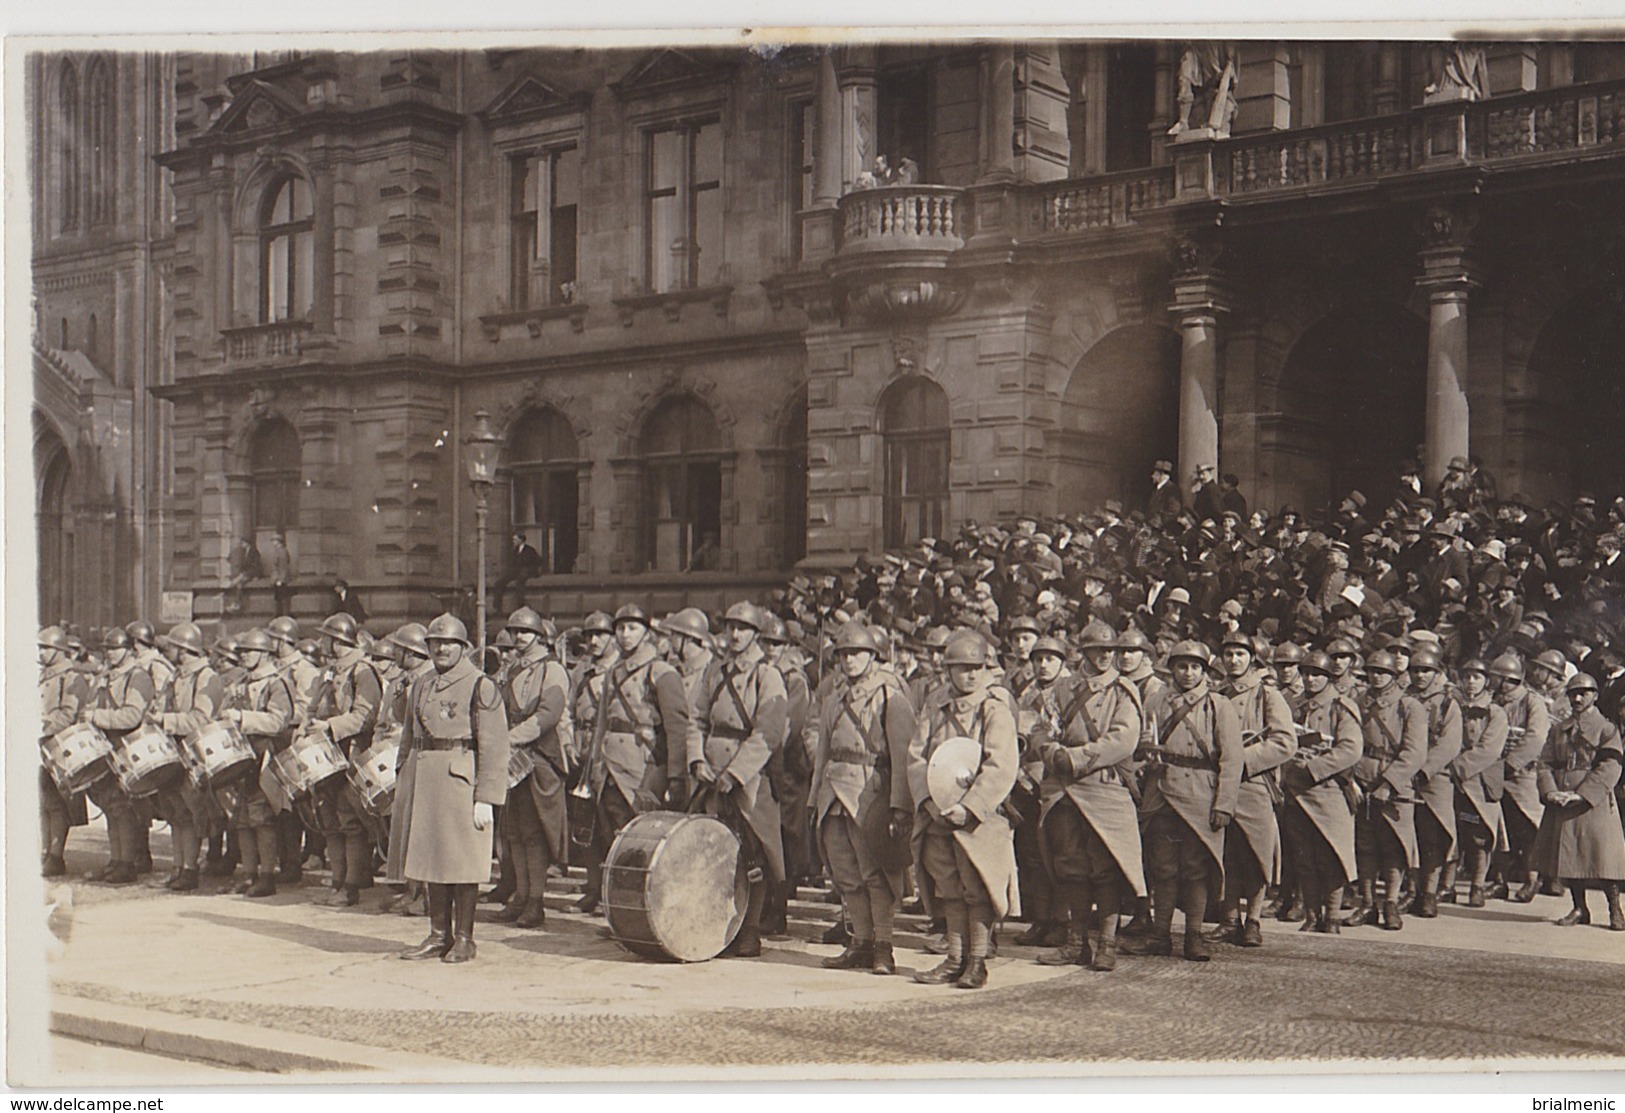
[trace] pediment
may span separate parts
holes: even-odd
[[[510,85],[477,115],[489,123],[497,124],[522,121],[566,112],[583,110],[590,101],[591,93],[563,93],[534,75],[524,75]]]
[[[675,48],[660,48],[645,55],[619,80],[610,85],[621,98],[654,94],[677,89],[723,82],[729,78],[736,63],[704,56]]]
[[[274,87],[262,81],[255,81],[240,92],[210,130],[220,134],[252,131],[279,126],[300,115],[300,108]]]

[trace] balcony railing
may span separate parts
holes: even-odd
[[[914,249],[954,251],[963,245],[958,209],[961,190],[954,187],[916,184],[872,188],[848,193],[839,200],[842,236],[841,254]]]
[[[1422,162],[1423,124],[1419,118],[1406,116],[1380,118],[1235,139],[1223,144],[1220,185],[1222,192],[1244,195],[1278,189],[1373,178],[1412,169]]]
[[[1469,155],[1489,159],[1513,158],[1527,155],[1611,145],[1625,141],[1625,82],[1611,82],[1557,88],[1511,98],[1494,98],[1471,106],[1469,133]]]
[[[1141,212],[1167,206],[1176,194],[1173,166],[1161,166],[1043,184],[1029,193],[1023,223],[1028,235],[1083,232],[1093,229],[1132,224]]]
[[[227,361],[233,363],[296,358],[301,355],[312,328],[310,321],[290,320],[280,322],[223,330],[222,335]]]

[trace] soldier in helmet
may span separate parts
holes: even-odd
[[[397,745],[396,758],[396,790],[390,811],[388,847],[386,853],[385,882],[394,886],[405,887],[391,909],[403,915],[423,915],[427,909],[419,903],[423,898],[422,884],[408,880],[404,872],[406,835],[409,827],[416,756]],[[413,685],[434,672],[424,624],[405,623],[389,636],[400,653],[401,674],[383,693],[374,737],[385,731],[403,731]]]
[[[586,650],[571,676],[571,719],[578,727],[577,741],[585,751],[573,774],[569,788],[576,789],[590,777],[597,762],[593,760],[595,729],[600,705],[604,703],[606,679],[620,656],[611,615],[599,610],[588,615],[581,629]],[[591,828],[591,840],[583,841],[582,824],[572,815],[572,840],[582,855],[587,873],[585,891],[576,906],[577,911],[590,914],[598,909],[603,857],[609,843],[597,837],[596,796],[587,802],[588,821],[584,825]]]
[[[1157,676],[1149,655],[1153,645],[1142,629],[1131,626],[1119,636],[1118,647],[1120,675],[1134,685],[1140,696],[1142,708],[1166,687],[1166,681]]]
[[[1281,796],[1276,770],[1289,760],[1298,745],[1291,712],[1284,697],[1254,665],[1261,648],[1243,632],[1228,632],[1221,643],[1221,659],[1227,679],[1223,693],[1231,700],[1241,724],[1244,768],[1234,821],[1225,836],[1225,888],[1221,925],[1207,938],[1228,941],[1246,947],[1262,946],[1261,919],[1266,887],[1280,883],[1282,851],[1275,807]]]
[[[1494,702],[1488,686],[1488,664],[1474,657],[1459,667],[1463,742],[1461,752],[1446,768],[1455,787],[1457,831],[1459,835],[1460,859],[1469,876],[1469,907],[1483,907],[1486,902],[1486,884],[1491,854],[1502,831],[1502,756],[1509,736],[1504,709]],[[1454,898],[1453,877],[1445,882],[1444,893]],[[1453,872],[1454,862],[1446,871]]]
[[[1507,899],[1521,903],[1532,902],[1540,884],[1532,863],[1532,849],[1542,816],[1537,770],[1550,728],[1551,716],[1547,701],[1524,684],[1525,670],[1519,656],[1506,652],[1489,664],[1489,676],[1497,689],[1495,699],[1507,717],[1508,739],[1503,756],[1502,817],[1508,846],[1499,866]],[[1520,885],[1514,892],[1510,887],[1515,881]]]
[[[726,661],[713,663],[703,686],[704,695],[693,707],[695,729],[691,734],[688,767],[697,787],[690,809],[713,814],[729,825],[740,839],[741,857],[750,880],[745,920],[727,953],[746,958],[761,954],[761,918],[768,886],[785,879],[781,812],[767,775],[768,764],[782,748],[788,724],[788,705],[782,676],[766,659],[757,640],[764,620],[756,605],[743,601],[730,607],[724,620],[729,652]]]
[[[150,622],[137,619],[126,626],[138,666],[149,673],[155,699],[161,698],[173,681],[176,668],[160,647],[158,635]],[[135,872],[139,875],[151,872],[152,862],[149,846],[151,817],[146,804],[136,807],[133,861]]]
[[[1002,808],[1016,780],[1019,758],[1015,719],[1008,703],[994,693],[988,679],[989,647],[980,633],[962,629],[951,636],[943,654],[949,686],[919,718],[908,756],[908,788],[917,804],[912,837],[916,860],[923,866],[946,921],[947,957],[937,967],[914,975],[923,984],[955,983],[959,988],[981,988],[987,981],[986,961],[995,921],[1020,912],[1011,826]],[[960,801],[943,809],[931,798],[928,774],[930,759],[943,744],[955,739],[970,739],[980,751],[980,765],[970,777]]]
[[[1445,864],[1454,856],[1457,839],[1454,784],[1447,769],[1461,752],[1463,741],[1461,708],[1448,689],[1439,654],[1427,646],[1413,653],[1410,670],[1413,681],[1412,693],[1428,715],[1428,750],[1416,774],[1416,793],[1421,805],[1415,817],[1419,862],[1414,913],[1423,918],[1435,917]]]
[[[1033,679],[1031,653],[1043,632],[1036,619],[1029,615],[1021,615],[1011,619],[1007,626],[1007,635],[1009,650],[1005,664],[1005,684],[1018,699]]]
[[[1274,649],[1269,663],[1274,667],[1276,688],[1286,700],[1290,711],[1295,718],[1302,703],[1306,697],[1306,685],[1300,669],[1305,653],[1301,647],[1291,642],[1285,642]]]
[[[935,690],[947,682],[946,671],[943,658],[950,632],[946,626],[933,626],[926,632],[917,677],[909,682],[908,689],[911,702],[915,708],[925,708]]]
[[[1595,708],[1599,687],[1595,678],[1581,671],[1568,681],[1565,689],[1574,710],[1567,722],[1552,731],[1541,756],[1538,777],[1544,811],[1535,846],[1536,869],[1544,876],[1560,878],[1569,890],[1573,908],[1556,922],[1564,926],[1591,923],[1586,898],[1588,888],[1601,888],[1606,897],[1610,916],[1609,929],[1625,932],[1625,913],[1620,902],[1621,886],[1625,881],[1625,830],[1621,826],[1615,790],[1620,781],[1625,754],[1618,729]]]
[[[415,681],[403,727],[401,750],[413,758],[410,819],[406,837],[404,868],[407,877],[427,884],[431,927],[425,941],[399,957],[459,963],[475,958],[474,913],[480,884],[489,879],[495,822],[494,811],[506,798],[509,757],[508,724],[501,691],[468,660],[469,639],[462,621],[444,613],[430,623],[424,636],[432,655],[434,673]]]
[[[1362,751],[1360,712],[1354,701],[1331,686],[1331,661],[1323,651],[1306,654],[1299,664],[1306,691],[1301,710],[1303,734],[1290,762],[1280,770],[1285,801],[1282,811],[1283,836],[1295,859],[1294,876],[1301,891],[1304,914],[1302,931],[1340,933],[1341,890],[1356,874],[1355,827],[1349,792],[1350,779]],[[1387,663],[1372,655],[1380,666]]]
[[[1355,818],[1355,848],[1359,890],[1357,906],[1344,923],[1352,927],[1377,923],[1380,910],[1382,928],[1401,931],[1403,922],[1397,901],[1404,872],[1418,862],[1415,822],[1414,778],[1427,754],[1428,712],[1399,688],[1397,663],[1389,650],[1372,652],[1366,663],[1367,689],[1361,708],[1363,738],[1362,755],[1353,773],[1362,795]],[[1380,906],[1376,894],[1376,880],[1380,876],[1385,884]]]
[[[691,607],[680,610],[669,617],[662,625],[672,651],[671,664],[679,670],[691,705],[700,698],[705,675],[713,659],[709,621],[702,610]]]
[[[524,928],[539,928],[545,923],[544,892],[549,865],[567,863],[567,831],[565,783],[570,768],[566,744],[569,677],[563,665],[549,652],[556,633],[549,622],[526,606],[511,614],[505,628],[514,639],[514,657],[500,682],[508,717],[510,747],[524,747],[534,759],[533,771],[510,790],[502,819],[509,854],[515,865],[515,894],[496,918]]]
[[[1058,919],[1069,912],[1070,920],[1062,946],[1038,959],[1044,965],[1079,964],[1100,971],[1114,970],[1118,914],[1125,889],[1140,898],[1146,891],[1134,797],[1128,783],[1133,776],[1131,761],[1142,731],[1143,711],[1136,688],[1114,668],[1115,633],[1106,624],[1093,620],[1082,633],[1082,674],[1057,682],[1052,710],[1040,716],[1034,726],[1032,749],[1041,762],[1039,833],[1046,866],[1054,883]],[[1041,641],[1034,655],[1039,658],[1049,643]]]
[[[1207,962],[1211,953],[1201,931],[1210,889],[1223,881],[1225,832],[1234,816],[1243,768],[1243,747],[1239,723],[1232,703],[1208,687],[1208,672],[1213,656],[1205,644],[1188,640],[1176,644],[1168,656],[1174,683],[1146,707],[1147,729],[1142,733],[1140,754],[1148,764],[1140,807],[1154,918],[1153,930],[1142,940],[1130,940],[1123,949],[1130,954],[1171,955],[1171,925],[1176,906],[1185,911],[1184,958]]]
[[[250,630],[239,636],[238,643],[244,674],[241,684],[232,691],[219,718],[239,728],[261,762],[244,777],[230,784],[213,786],[232,830],[236,832],[245,877],[242,882],[226,889],[258,899],[276,894],[277,837],[273,807],[260,785],[259,771],[273,753],[285,749],[291,742],[295,710],[291,684],[274,663],[275,644],[266,630]]]
[[[1571,711],[1564,689],[1567,665],[1563,655],[1554,649],[1545,649],[1532,660],[1528,671],[1531,689],[1546,699],[1554,724],[1558,720],[1568,718]]]
[[[1343,695],[1359,699],[1361,686],[1356,671],[1359,658],[1358,650],[1354,643],[1345,638],[1336,638],[1328,644],[1325,651],[1330,659],[1332,668],[1331,678],[1333,686]]]
[[[38,639],[40,674],[39,684],[43,737],[54,736],[75,723],[90,697],[90,687],[84,676],[73,667],[67,637],[59,626],[41,629]],[[42,766],[39,780],[41,809],[42,877],[62,877],[66,872],[64,854],[70,826],[87,824],[88,820],[84,796],[81,792],[64,793],[46,768]]]
[[[329,616],[319,627],[331,662],[308,710],[303,730],[326,735],[347,758],[364,748],[371,738],[384,688],[378,671],[362,652],[356,619],[343,611]],[[347,778],[334,778],[315,792],[316,817],[327,842],[328,859],[333,872],[331,891],[316,902],[333,908],[358,905],[362,888],[372,886],[373,839],[358,797]]]
[[[808,721],[813,711],[810,687],[799,649],[790,648],[785,623],[777,614],[763,610],[763,627],[758,639],[767,662],[779,672],[785,688],[787,707],[787,724],[784,744],[769,762],[767,773],[781,808],[781,832],[785,856],[785,880],[769,889],[762,930],[769,935],[785,934],[788,929],[788,901],[797,882],[811,872],[812,858],[807,813],[812,761],[807,744]]]
[[[80,710],[79,719],[99,728],[114,745],[146,723],[155,694],[150,674],[137,663],[129,633],[114,627],[103,636],[108,670],[100,677],[89,705]],[[136,881],[134,858],[139,849],[136,807],[114,777],[104,777],[90,787],[89,797],[106,815],[110,857],[107,866],[89,875],[90,880],[124,885]]]
[[[319,687],[323,671],[301,649],[300,624],[290,616],[282,615],[273,619],[265,629],[275,645],[274,665],[287,681],[294,701],[295,723],[305,718],[309,701]],[[276,820],[279,868],[277,878],[279,882],[294,883],[301,879],[305,839],[320,840],[319,832],[307,832],[296,810],[272,798],[273,807],[280,807]],[[312,850],[320,854],[319,845]]]
[[[176,654],[177,669],[173,681],[153,707],[157,724],[173,738],[182,739],[212,722],[224,700],[225,686],[210,663],[199,627],[188,622],[175,625],[161,641]],[[182,778],[159,790],[156,799],[157,814],[170,824],[176,857],[176,871],[165,883],[171,891],[194,891],[199,887],[198,870],[201,841],[200,830],[207,818],[207,805],[201,791],[187,778]]]
[[[1056,904],[1039,828],[1041,806],[1038,789],[1044,778],[1044,766],[1036,747],[1039,730],[1047,724],[1053,727],[1064,706],[1063,695],[1073,674],[1066,666],[1067,646],[1060,638],[1046,637],[1038,639],[1027,656],[1032,678],[1017,698],[1018,743],[1022,762],[1009,803],[1019,817],[1015,832],[1015,849],[1023,908],[1030,927],[1014,941],[1023,945],[1059,947],[1066,943],[1067,908],[1064,902]],[[1104,630],[1108,648],[1113,637],[1110,629],[1092,622],[1090,631]]]
[[[913,705],[897,677],[876,665],[882,648],[867,623],[852,618],[837,631],[834,647],[838,665],[829,691],[821,703],[813,736],[812,779],[809,802],[819,847],[852,926],[842,953],[822,961],[827,969],[868,969],[881,974],[894,974],[893,931],[894,913],[905,890],[908,855],[900,844],[913,810],[907,775],[908,748],[917,725]]]

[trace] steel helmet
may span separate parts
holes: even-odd
[[[212,652],[228,663],[233,665],[240,664],[237,639],[233,636],[228,634],[217,639],[212,648]]]
[[[762,625],[761,613],[755,605],[747,601],[741,601],[730,606],[724,617],[724,625],[743,625],[759,632]]]
[[[1119,642],[1118,635],[1110,626],[1100,620],[1093,620],[1086,625],[1080,636],[1080,647],[1085,650],[1094,649],[1117,649]]]
[[[626,604],[619,608],[613,617],[613,626],[617,627],[624,622],[637,622],[647,627],[651,624],[648,616],[642,607],[636,604]]]
[[[1170,664],[1179,659],[1190,659],[1198,661],[1205,667],[1212,663],[1212,654],[1208,646],[1201,642],[1193,640],[1185,640],[1175,645],[1168,655],[1168,660]]]
[[[42,648],[50,648],[65,652],[71,652],[71,647],[67,635],[59,626],[49,626],[41,629],[38,638],[38,645]]]
[[[1331,670],[1331,662],[1329,657],[1324,651],[1316,650],[1303,655],[1300,665],[1300,672],[1307,673],[1314,672],[1329,675]]]
[[[273,618],[266,628],[268,633],[272,638],[286,643],[290,646],[296,644],[300,637],[300,625],[294,618],[285,615]]]
[[[784,622],[778,615],[768,611],[762,611],[762,624],[760,634],[761,640],[776,644],[786,644],[788,640]]]
[[[1437,670],[1442,667],[1442,661],[1439,653],[1436,649],[1426,646],[1417,648],[1410,658],[1410,670],[1417,671],[1430,669]]]
[[[1465,661],[1458,666],[1458,673],[1463,673],[1474,672],[1488,676],[1489,670],[1487,664],[1480,658],[1475,657]]]
[[[1597,692],[1599,688],[1596,678],[1588,673],[1581,671],[1567,681],[1565,688],[1565,693],[1571,693],[1577,691],[1587,691]]]
[[[1305,660],[1305,651],[1295,643],[1286,642],[1274,649],[1270,659],[1272,664],[1280,665],[1285,664],[1299,664]]]
[[[1040,638],[1031,651],[1031,656],[1035,658],[1044,654],[1052,655],[1064,661],[1068,656],[1067,648],[1064,642],[1057,638],[1050,636]]]
[[[296,650],[302,655],[315,661],[319,657],[321,647],[318,642],[310,638],[302,638],[296,645]]]
[[[239,651],[247,651],[272,652],[275,644],[267,630],[255,628],[244,632],[237,639],[237,647]]]
[[[365,653],[370,654],[374,645],[374,639],[370,633],[363,629],[359,629],[357,635],[357,646]]]
[[[1365,669],[1368,673],[1374,671],[1395,675],[1399,672],[1397,660],[1391,651],[1385,650],[1378,650],[1370,655],[1365,662]]]
[[[1013,638],[1015,634],[1025,631],[1041,635],[1043,631],[1035,617],[1028,615],[1020,615],[1010,620],[1007,626],[1007,635]]]
[[[168,645],[200,655],[205,653],[203,638],[200,628],[194,623],[185,622],[174,625],[162,639]]]
[[[1503,653],[1491,662],[1488,669],[1489,675],[1502,679],[1513,680],[1521,683],[1525,678],[1524,666],[1521,660],[1515,653]]]
[[[358,644],[358,631],[356,619],[345,611],[329,615],[319,626],[319,633],[342,643],[353,646]]]
[[[516,645],[516,641],[512,631],[505,627],[498,632],[493,640],[492,647],[500,650],[512,650]]]
[[[510,615],[504,627],[504,632],[520,630],[528,631],[545,638],[550,636],[545,620],[536,612],[528,607],[521,607]]]
[[[843,624],[837,632],[834,641],[834,652],[838,654],[855,651],[867,651],[879,656],[883,652],[881,644],[874,631],[867,622],[857,619],[852,619]]]
[[[944,650],[944,663],[949,666],[961,665],[985,667],[988,647],[985,639],[977,632],[970,630],[959,630],[950,635]]]
[[[145,646],[153,646],[155,642],[155,631],[151,623],[144,620],[135,620],[126,625],[125,629],[133,641]]]
[[[1342,638],[1337,638],[1327,645],[1326,650],[1328,657],[1346,656],[1357,657],[1358,653],[1357,647],[1349,640]]]
[[[406,623],[388,637],[401,650],[426,658],[430,655],[425,638],[426,628],[420,623]]]
[[[586,617],[581,629],[583,635],[589,635],[594,633],[613,634],[613,623],[610,615],[603,611],[594,611]]]
[[[376,660],[398,661],[400,656],[398,647],[393,641],[386,637],[375,638],[368,650],[369,657]]]
[[[443,613],[430,622],[425,632],[425,643],[438,640],[460,642],[465,648],[470,646],[467,630],[463,622],[449,613]]]
[[[1131,625],[1117,640],[1117,648],[1121,651],[1149,651],[1152,647],[1152,643],[1143,630]]]
[[[1560,677],[1565,670],[1565,660],[1561,653],[1554,649],[1547,649],[1536,656],[1533,663],[1552,672]]]
[[[704,612],[697,608],[687,607],[676,612],[667,619],[664,624],[666,632],[683,636],[705,643],[710,637],[709,622]]]
[[[1225,635],[1220,644],[1221,650],[1233,646],[1238,646],[1245,649],[1252,655],[1257,656],[1257,650],[1253,639],[1238,629],[1230,632]]]
[[[925,638],[925,644],[928,649],[937,650],[945,649],[950,637],[951,631],[945,626],[935,626],[930,629]]]

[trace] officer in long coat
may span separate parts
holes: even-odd
[[[1067,947],[1066,922],[1069,915],[1064,900],[1057,903],[1041,836],[1039,787],[1045,770],[1035,747],[1036,729],[1042,721],[1053,722],[1062,710],[1058,700],[1072,674],[1066,667],[1067,645],[1057,637],[1041,637],[1028,652],[1029,680],[1016,697],[1016,713],[1022,765],[1008,804],[1016,816],[1015,847],[1023,909],[1030,928],[1015,939],[1017,944]],[[1097,623],[1096,638],[1102,629],[1108,646],[1115,639],[1109,628]]]
[[[155,695],[151,674],[140,667],[131,649],[131,638],[125,630],[112,628],[103,637],[107,666],[94,688],[90,704],[80,710],[79,720],[98,727],[115,747],[126,736],[142,728]],[[109,863],[88,876],[88,880],[127,885],[136,881],[134,859],[139,848],[136,804],[124,791],[116,777],[106,776],[92,785],[87,795],[106,815],[109,844]]]
[[[1135,801],[1127,783],[1132,776],[1131,761],[1141,735],[1143,719],[1138,692],[1114,667],[1115,634],[1105,624],[1092,621],[1082,634],[1082,672],[1058,681],[1053,701],[1034,723],[1031,746],[1041,765],[1039,828],[1044,859],[1059,901],[1069,914],[1066,939],[1060,948],[1038,958],[1045,965],[1079,964],[1102,972],[1115,968],[1117,921],[1124,889],[1142,897],[1146,892]],[[1038,649],[1052,653],[1059,643],[1042,640]]]
[[[545,920],[544,896],[548,865],[567,863],[568,826],[564,791],[570,765],[560,728],[565,726],[570,681],[563,665],[550,654],[550,643],[556,634],[551,625],[531,608],[523,607],[511,614],[505,627],[515,640],[515,654],[499,682],[508,719],[510,748],[524,748],[533,759],[533,770],[509,790],[501,821],[515,868],[515,892],[505,908],[494,918],[525,928],[543,927]]]
[[[810,874],[813,863],[807,808],[813,762],[807,744],[807,725],[815,711],[807,675],[799,649],[790,648],[785,624],[777,614],[762,611],[763,628],[758,639],[768,663],[778,671],[784,683],[787,703],[787,724],[784,744],[768,764],[768,775],[781,809],[781,830],[785,859],[785,879],[769,889],[763,921],[764,934],[785,934],[788,929],[788,901],[797,882]]]
[[[1185,908],[1184,956],[1191,961],[1208,961],[1211,952],[1201,933],[1210,888],[1223,880],[1225,831],[1233,819],[1243,768],[1243,748],[1239,724],[1232,702],[1208,687],[1207,671],[1212,662],[1211,650],[1199,641],[1178,642],[1168,656],[1175,683],[1149,704],[1139,754],[1149,763],[1140,808],[1152,893],[1153,929],[1145,939],[1123,947],[1128,954],[1171,955],[1171,925],[1176,906]]]
[[[430,623],[425,634],[435,670],[414,683],[402,731],[401,750],[417,758],[412,765],[412,803],[404,869],[407,877],[427,884],[431,929],[423,943],[399,956],[408,959],[438,958],[454,964],[475,958],[474,915],[479,886],[490,877],[496,809],[505,802],[510,754],[507,719],[500,690],[468,659],[469,639],[462,621],[444,613]]]
[[[245,672],[239,684],[231,690],[219,719],[238,728],[255,752],[256,764],[241,778],[222,786],[212,786],[226,815],[228,826],[236,832],[245,879],[227,889],[256,899],[276,894],[277,833],[275,826],[275,812],[260,783],[261,771],[269,766],[271,756],[289,746],[294,718],[294,701],[291,685],[274,664],[275,644],[266,630],[249,630],[238,638],[238,647]]]
[[[40,672],[39,688],[43,737],[49,738],[72,726],[90,697],[90,687],[85,678],[74,666],[66,634],[57,626],[41,629],[38,640]],[[65,875],[65,846],[70,826],[86,824],[87,811],[83,792],[64,793],[48,770],[42,765],[39,781],[41,812],[42,876],[49,878]]]
[[[1565,725],[1553,729],[1541,757],[1538,775],[1544,812],[1535,847],[1536,868],[1543,876],[1560,878],[1569,889],[1574,908],[1556,922],[1565,926],[1591,923],[1585,894],[1590,887],[1601,888],[1607,897],[1611,930],[1625,931],[1625,913],[1620,904],[1621,885],[1625,882],[1625,832],[1621,825],[1615,789],[1620,782],[1625,754],[1618,729],[1596,709],[1597,681],[1582,671],[1568,681],[1565,689],[1575,712]]]
[[[1547,700],[1524,684],[1525,668],[1517,654],[1505,653],[1489,664],[1490,681],[1497,686],[1496,700],[1508,719],[1508,738],[1503,757],[1502,815],[1507,847],[1501,870],[1508,889],[1507,899],[1521,903],[1532,902],[1539,885],[1532,863],[1532,850],[1542,815],[1537,770],[1550,728],[1550,712]],[[1516,890],[1510,889],[1514,880],[1520,884]]]
[[[1385,882],[1380,908],[1383,928],[1398,931],[1404,926],[1398,903],[1402,875],[1417,862],[1414,779],[1427,753],[1428,713],[1398,686],[1397,664],[1391,651],[1382,650],[1372,653],[1366,661],[1367,691],[1361,706],[1363,750],[1354,775],[1362,795],[1355,818],[1355,849],[1358,868],[1359,903],[1344,923],[1350,926],[1378,923],[1379,906],[1375,888],[1379,874]]]
[[[918,802],[912,837],[915,859],[928,875],[946,923],[947,957],[935,969],[914,975],[923,985],[953,982],[961,988],[981,988],[987,981],[986,959],[994,921],[1019,912],[1020,904],[1011,827],[1001,808],[1016,780],[1019,757],[1015,719],[1007,701],[993,690],[986,672],[989,663],[987,641],[976,631],[960,630],[952,635],[943,653],[949,687],[919,717],[908,758],[909,795]],[[957,737],[976,741],[981,751],[980,765],[960,802],[942,811],[931,798],[927,773],[931,757],[943,743]]]
[[[812,779],[808,800],[820,850],[851,923],[851,932],[841,953],[823,960],[822,966],[833,969],[868,969],[880,974],[894,974],[893,925],[897,905],[904,894],[909,855],[898,852],[899,836],[911,821],[913,810],[907,774],[908,749],[916,727],[916,713],[901,680],[877,664],[883,647],[868,623],[852,618],[838,630],[833,644],[838,666],[832,673],[831,687],[820,707],[813,736]]]
[[[757,640],[762,624],[760,609],[744,601],[730,607],[723,622],[730,650],[725,660],[714,662],[706,677],[704,697],[694,705],[687,764],[697,788],[689,809],[717,816],[738,835],[749,884],[746,914],[738,934],[724,953],[737,957],[755,957],[761,953],[760,927],[768,885],[785,879],[781,810],[766,771],[773,755],[782,749],[788,722],[788,706],[782,676],[766,659]]]
[[[200,629],[194,623],[178,623],[162,640],[178,656],[178,667],[171,682],[155,705],[157,725],[173,739],[181,740],[213,722],[224,701],[225,686],[216,670],[210,665]],[[208,815],[207,801],[201,789],[187,777],[178,778],[158,791],[155,801],[158,815],[169,823],[175,848],[176,871],[164,884],[171,891],[194,891],[199,887],[198,870],[202,826]]]
[[[1415,819],[1419,862],[1414,913],[1421,918],[1435,917],[1444,868],[1455,852],[1456,840],[1455,785],[1447,770],[1462,750],[1462,711],[1447,687],[1439,654],[1427,646],[1412,655],[1410,670],[1413,682],[1412,695],[1428,714],[1427,752],[1416,774],[1416,793],[1419,805]]]
[[[399,650],[402,675],[384,694],[374,737],[389,730],[396,734],[396,787],[389,818],[390,827],[385,866],[385,882],[403,888],[392,910],[403,915],[424,915],[427,911],[422,883],[408,880],[404,871],[407,838],[409,833],[416,754],[406,751],[399,742],[410,705],[411,691],[418,680],[435,671],[425,636],[427,627],[418,623],[406,623],[389,636]]]
[[[1339,934],[1342,887],[1356,876],[1354,802],[1351,797],[1353,771],[1360,759],[1363,746],[1360,713],[1354,701],[1331,686],[1330,661],[1324,652],[1308,653],[1300,663],[1306,694],[1301,710],[1303,734],[1291,761],[1282,768],[1284,838],[1296,860],[1295,875],[1301,888],[1305,913],[1303,929]]]
[[[304,731],[326,735],[347,758],[364,750],[371,740],[383,691],[381,676],[361,648],[355,619],[342,611],[326,618],[320,628],[333,659],[309,706]],[[327,841],[328,859],[333,871],[331,890],[316,902],[333,907],[358,905],[360,889],[371,885],[374,842],[365,813],[348,778],[334,778],[315,792],[316,817]]]
[[[1463,726],[1463,742],[1461,752],[1446,768],[1455,786],[1457,821],[1461,860],[1470,881],[1468,906],[1483,907],[1486,902],[1485,888],[1492,852],[1505,842],[1502,837],[1502,755],[1506,747],[1508,732],[1505,710],[1494,702],[1488,688],[1488,665],[1476,657],[1462,663],[1458,670],[1462,696],[1460,703]],[[1446,893],[1453,896],[1453,886],[1446,884]]]

